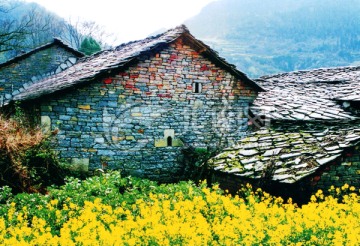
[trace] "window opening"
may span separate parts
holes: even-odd
[[[199,83],[197,82],[195,82],[195,93],[199,93],[200,92],[199,89]]]
[[[167,139],[167,146],[172,146],[172,138],[170,135]]]

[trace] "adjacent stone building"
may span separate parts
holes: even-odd
[[[314,191],[321,188],[326,192],[331,185],[340,186],[347,184],[360,188],[360,167],[359,150],[360,134],[359,103],[360,99],[359,90],[360,67],[340,67],[301,71],[262,77],[257,81],[266,91],[260,93],[251,108],[253,115],[262,115],[255,124],[264,124],[263,129],[254,132],[211,160],[209,165],[215,170],[215,180],[219,181],[226,187],[236,190],[242,182],[251,182],[257,185],[267,186],[272,192],[276,192],[280,195],[297,196],[300,200],[305,198]]]
[[[126,173],[164,181],[173,181],[182,177],[184,171],[182,149],[187,147],[202,148],[221,146],[230,146],[248,134],[248,108],[262,88],[233,66],[229,64],[205,44],[191,35],[185,26],[180,26],[157,36],[121,45],[113,49],[100,52],[92,56],[83,58],[73,65],[63,71],[29,85],[11,97],[6,103],[17,101],[38,106],[38,114],[44,127],[57,133],[55,147],[60,157],[72,165],[87,170],[102,168],[122,169]]]
[[[14,96],[22,92],[33,83],[51,75],[58,73],[76,63],[77,59],[84,56],[82,53],[75,50],[60,40],[55,38],[52,42],[32,50],[28,52],[13,58],[1,64],[0,65],[0,106],[4,104],[5,101],[9,101]]]

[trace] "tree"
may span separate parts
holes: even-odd
[[[98,51],[103,47],[108,47],[107,42],[115,42],[114,35],[105,32],[103,27],[92,21],[77,21],[74,24],[46,11],[47,10],[35,3],[27,3],[16,0],[0,0],[0,62],[15,56],[24,51],[27,51],[51,41],[54,37],[58,37],[63,40],[76,49],[82,49],[87,54],[91,54]]]
[[[74,21],[70,19],[67,22],[65,26],[65,30],[61,37],[64,40],[70,44],[75,48],[80,49],[81,45],[85,38],[90,37],[96,40],[99,45],[103,48],[109,46],[108,43],[115,43],[116,39],[115,35],[111,33],[106,32],[104,27],[100,25],[93,21],[84,21],[78,20]]]
[[[3,13],[7,13],[11,10],[15,8],[15,7],[20,3],[9,0],[0,0],[0,12]]]
[[[50,41],[55,36],[59,36],[64,28],[58,18],[52,14],[47,13],[44,9],[35,4],[27,4],[17,1],[8,1],[0,0],[0,57],[6,57],[17,55],[19,53],[43,44]]]
[[[29,10],[27,14],[32,20],[32,25],[28,27],[28,31],[30,31],[30,35],[27,36],[27,45],[30,47],[36,47],[40,45],[50,41],[55,37],[61,37],[65,30],[65,21],[57,16],[48,12],[41,7],[34,7]]]
[[[28,28],[33,24],[32,20],[30,16],[25,16],[19,20],[10,17],[0,20],[0,53],[2,53],[16,49],[18,49],[23,46],[26,39],[26,37],[29,33]],[[3,3],[0,6],[0,11],[5,15],[9,13],[12,9]]]
[[[95,39],[90,36],[89,37],[85,37],[80,46],[79,52],[80,51],[87,55],[91,55],[101,50],[101,46],[100,45]]]

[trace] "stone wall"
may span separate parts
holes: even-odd
[[[77,59],[75,55],[62,47],[58,45],[54,45],[40,50],[24,58],[14,59],[15,62],[0,68],[0,105],[6,100],[17,94],[29,85],[43,78],[59,72],[74,64]]]
[[[204,148],[211,146],[226,146],[234,143],[246,134],[248,127],[248,119],[247,115],[249,104],[257,96],[252,88],[217,66],[178,39],[176,42],[156,53],[140,57],[139,62],[114,76],[92,82],[70,91],[44,100],[41,107],[42,121],[43,125],[51,125],[51,130],[58,128],[57,139],[57,147],[60,157],[77,166],[81,166],[84,170],[102,168],[123,169],[126,173],[167,182],[176,180],[183,175],[183,170],[181,150],[188,146]]]
[[[354,186],[358,189],[360,189],[360,146],[356,146],[355,148],[350,148],[336,161],[325,167],[318,172],[312,179],[315,190],[320,189],[326,192],[330,187],[332,185],[339,187],[347,184],[351,186]]]

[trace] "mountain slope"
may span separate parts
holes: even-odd
[[[207,5],[199,15],[185,22],[193,34],[208,43],[224,57],[251,77],[256,77],[266,74],[323,67],[353,65],[360,61],[360,6],[360,0],[319,0],[315,1],[309,0],[300,0],[296,1],[290,0],[220,0]]]

